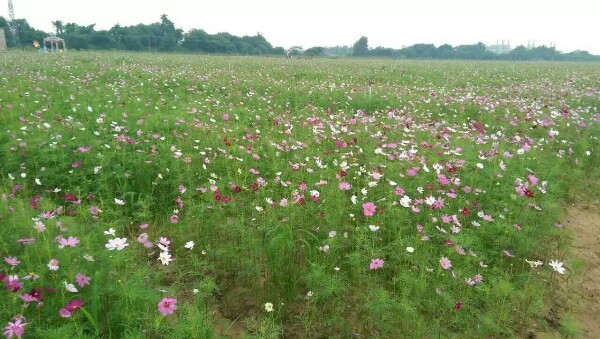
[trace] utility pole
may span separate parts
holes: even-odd
[[[11,33],[15,47],[19,47],[20,43],[18,35],[17,24],[15,20],[14,8],[12,0],[8,0],[8,4],[10,23],[9,29]]]

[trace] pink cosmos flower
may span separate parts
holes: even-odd
[[[448,178],[443,174],[438,174],[438,181],[441,185],[445,186],[449,185],[450,182]]]
[[[61,317],[65,318],[69,318],[71,316],[71,312],[68,310],[64,308],[63,308],[58,311],[58,312]]]
[[[17,317],[14,322],[8,322],[7,326],[4,329],[4,334],[6,338],[10,338],[15,337],[20,338],[23,336],[24,332],[24,327],[29,324],[24,322],[25,319],[21,317]]]
[[[5,262],[10,265],[14,267],[20,264],[20,261],[15,257],[4,257],[4,262]]]
[[[395,194],[399,196],[403,196],[405,194],[405,190],[402,187],[398,186],[397,186],[394,192]]]
[[[420,169],[419,167],[414,167],[412,168],[407,170],[406,172],[409,177],[415,177]]]
[[[66,239],[62,237],[57,238],[57,240],[59,244],[59,248],[70,247],[74,247],[79,243],[79,239],[75,237],[70,236]]]
[[[81,287],[83,287],[86,285],[88,285],[91,279],[91,278],[80,273],[77,273],[76,278],[75,276],[77,284]]]
[[[443,269],[447,270],[451,267],[452,267],[451,261],[446,257],[442,257],[439,261],[439,262]]]
[[[170,314],[173,314],[176,309],[177,311],[177,305],[176,307],[177,300],[174,298],[164,298],[158,303],[157,307],[159,312],[160,313],[164,316],[166,316]]]
[[[27,305],[31,302],[39,300],[34,296],[33,296],[30,294],[22,294],[18,296],[20,297],[19,298],[24,301],[25,305]]]
[[[339,184],[339,189],[342,190],[348,190],[352,187],[351,186],[349,183],[345,182],[342,182],[340,183]]]
[[[47,265],[47,266],[50,270],[57,271],[59,268],[59,260],[57,259],[51,259]]]
[[[379,258],[374,258],[376,259],[372,259],[369,268],[372,270],[378,269],[383,267],[384,263],[384,260]]]
[[[170,222],[174,224],[178,223],[179,219],[179,217],[178,216],[174,214],[175,215],[171,215],[170,220]]]
[[[531,183],[531,185],[536,186],[538,182],[538,178],[535,175],[529,174],[527,177]]]
[[[93,217],[97,217],[101,211],[98,207],[94,206],[92,206],[89,208],[89,212]]]
[[[503,252],[506,256],[510,257],[514,257],[514,255],[507,250],[503,250]]]
[[[376,205],[372,202],[368,202],[363,204],[362,203],[363,211],[365,216],[373,216],[375,211],[376,211]]]

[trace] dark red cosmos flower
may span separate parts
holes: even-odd
[[[30,295],[35,298],[39,301],[41,301],[43,297],[43,293],[42,290],[34,288],[33,287],[29,293],[29,295]]]
[[[62,197],[63,200],[71,202],[78,200],[77,196],[73,194],[69,193],[65,194]]]
[[[470,212],[468,208],[466,207],[464,207],[461,211],[462,215],[465,217],[469,216],[470,214]]]
[[[35,195],[30,201],[30,205],[31,205],[33,209],[39,209],[39,207],[38,203],[41,198],[41,196],[39,195]]]
[[[460,310],[462,308],[463,302],[461,301],[459,301],[455,303],[454,308],[456,310]]]
[[[524,191],[525,196],[529,198],[533,198],[534,196],[534,192],[529,189],[525,189],[525,193]]]

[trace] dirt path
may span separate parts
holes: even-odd
[[[570,230],[573,237],[572,250],[573,259],[582,261],[582,266],[579,270],[578,277],[574,277],[567,290],[571,295],[574,306],[573,315],[583,326],[582,336],[586,338],[600,338],[600,206],[589,204],[577,204],[569,207],[566,213],[564,223],[565,227]]]

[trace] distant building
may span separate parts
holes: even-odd
[[[492,52],[496,54],[504,54],[509,53],[512,49],[510,45],[510,40],[506,45],[504,40],[502,40],[501,44],[497,42],[495,45],[492,45],[486,46],[486,50]]]
[[[5,36],[5,32],[3,28],[0,28],[0,51],[3,51],[7,50],[7,45]]]

